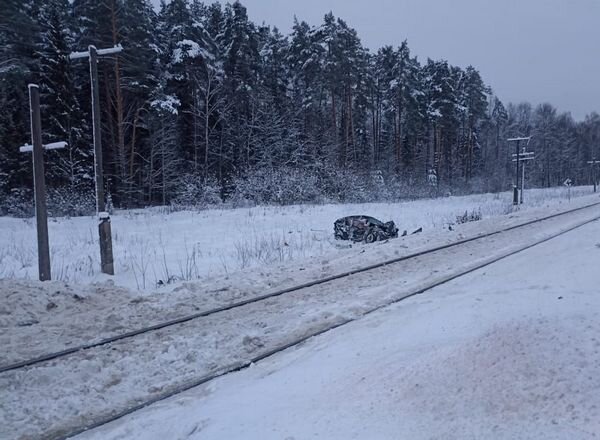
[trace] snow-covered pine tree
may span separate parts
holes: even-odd
[[[248,18],[247,9],[237,0],[232,4],[228,4],[224,10],[224,20],[222,32],[218,37],[217,42],[223,55],[224,91],[228,104],[228,109],[225,120],[224,131],[225,140],[222,159],[222,167],[225,175],[235,175],[252,166],[256,161],[256,145],[251,141],[255,134],[253,123],[256,117],[256,111],[253,95],[257,92],[258,84],[259,66],[258,37],[255,25]]]
[[[50,0],[40,7],[39,19],[40,37],[36,54],[39,60],[39,75],[41,107],[42,113],[43,138],[45,142],[65,141],[69,144],[66,149],[47,152],[46,157],[48,162],[47,171],[49,185],[55,187],[68,186],[70,191],[78,191],[87,192],[93,184],[93,156],[87,122],[83,119],[72,78],[71,66],[67,57],[71,50],[70,37],[68,33],[69,5],[68,0]]]
[[[2,4],[2,11],[0,15],[0,108],[8,110],[0,112],[0,166],[1,184],[0,191],[4,191],[4,197],[11,189],[32,188],[31,158],[19,153],[18,147],[30,141],[28,98],[27,84],[35,81],[35,74],[38,70],[37,60],[35,56],[35,44],[38,33],[35,17],[37,13],[37,6],[33,0],[4,0]]]
[[[488,98],[490,91],[485,85],[478,71],[473,66],[468,66],[465,70],[460,72],[457,95],[458,96],[457,111],[461,126],[459,137],[459,155],[461,159],[462,176],[467,184],[476,175],[481,171],[481,143],[479,142],[481,125],[487,116]]]
[[[299,22],[296,18],[290,39],[287,62],[290,79],[289,89],[290,103],[298,119],[300,140],[304,146],[307,163],[315,167],[320,166],[325,159],[327,152],[334,148],[329,134],[331,130],[328,106],[325,99],[327,85],[323,79],[323,67],[325,50],[318,40],[318,33],[305,22]]]
[[[117,175],[122,199],[130,205],[143,203],[143,191],[140,187],[141,179],[141,168],[145,165],[144,156],[149,148],[149,129],[148,122],[152,96],[158,84],[158,76],[160,71],[159,56],[155,32],[157,18],[151,3],[147,0],[129,0],[120,3],[114,18],[116,27],[113,32],[113,44],[123,44],[124,50],[114,62],[115,86],[112,101],[116,103],[117,114],[115,123],[120,127],[117,138]]]
[[[198,81],[205,76],[205,60],[213,56],[207,49],[207,43],[201,16],[194,17],[187,1],[183,0],[175,0],[163,5],[159,15],[159,26],[161,61],[164,67],[163,74],[164,91],[167,95],[176,97],[178,103],[177,124],[177,133],[183,159],[190,169],[197,169],[200,162],[200,152],[198,146],[198,139],[200,139],[198,119],[196,115],[196,105],[198,101]],[[200,9],[195,12],[200,13]]]

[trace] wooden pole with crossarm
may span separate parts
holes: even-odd
[[[28,84],[29,91],[32,143],[20,147],[20,152],[32,152],[33,170],[34,192],[37,234],[38,254],[38,269],[40,281],[46,281],[51,279],[51,270],[49,246],[46,195],[43,154],[43,149],[58,149],[63,148],[67,145],[66,142],[60,142],[44,145],[42,143],[41,117],[40,110],[39,87],[35,84]]]
[[[98,74],[97,67],[98,57],[115,54],[123,51],[120,45],[110,48],[97,50],[95,46],[89,45],[88,51],[71,53],[68,58],[72,59],[89,58],[90,68],[92,108],[94,152],[95,176],[96,204],[99,223],[99,236],[101,259],[101,271],[106,274],[114,275],[114,267],[110,217],[106,210],[104,192],[102,154],[101,127]]]

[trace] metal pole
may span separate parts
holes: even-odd
[[[597,165],[600,164],[600,161],[596,160],[596,158],[592,158],[592,160],[587,162],[591,167],[590,172],[590,176],[593,182],[593,192],[596,193],[597,191]]]
[[[526,162],[525,158],[525,154],[526,147],[523,147],[523,156],[522,173],[521,186],[520,203],[523,204],[524,191],[525,173],[525,166]],[[519,158],[517,158],[517,161],[519,161]]]
[[[44,170],[43,153],[39,93],[39,89],[37,85],[33,84],[29,84],[30,109],[31,121],[31,129],[33,152],[34,188],[35,205],[37,229],[38,257],[39,281],[46,281],[51,279],[50,255],[49,250],[46,196]]]
[[[519,203],[519,148],[520,140],[517,140],[516,143],[516,184],[514,188],[513,201],[513,205],[518,205]]]
[[[113,259],[110,217],[105,211],[105,206],[103,182],[103,172],[102,155],[101,132],[98,77],[97,66],[97,49],[91,44],[88,48],[89,52],[92,104],[93,132],[96,194],[97,213],[99,216],[99,239],[101,258],[101,271],[106,274],[114,275],[114,264]]]

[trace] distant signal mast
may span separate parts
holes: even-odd
[[[523,195],[525,175],[525,162],[529,160],[534,160],[535,156],[535,152],[527,152],[526,148],[531,140],[531,136],[527,137],[519,137],[506,139],[509,143],[513,141],[516,145],[514,154],[512,154],[512,161],[516,163],[516,177],[515,179],[516,183],[513,190],[513,205],[523,204]],[[521,142],[526,142],[526,144],[521,152],[520,147]],[[523,163],[522,170],[520,165],[522,161]]]
[[[587,164],[589,164],[591,168],[591,175],[593,182],[593,189],[594,193],[597,192],[597,180],[598,182],[597,175],[597,168],[600,163],[600,160],[596,160],[596,158],[591,159],[593,160],[587,162]]]

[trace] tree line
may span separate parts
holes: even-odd
[[[68,141],[67,150],[46,152],[48,184],[64,195],[90,194],[93,183],[93,162],[89,66],[85,61],[68,61],[69,52],[85,50],[90,45],[103,48],[121,44],[125,50],[117,56],[104,57],[98,62],[106,190],[115,206],[129,207],[201,200],[210,203],[232,199],[284,203],[323,200],[370,200],[384,197],[394,199],[443,191],[496,191],[509,189],[514,173],[508,136],[533,136],[529,149],[536,152],[536,159],[528,168],[528,185],[558,186],[568,177],[576,183],[589,183],[590,171],[587,161],[600,154],[600,116],[594,112],[579,122],[547,103],[534,107],[527,103],[504,105],[473,66],[461,68],[442,60],[417,60],[405,40],[399,47],[385,46],[373,52],[363,46],[355,29],[329,12],[317,26],[295,19],[291,33],[285,36],[275,27],[253,24],[241,2],[206,4],[197,0],[164,0],[156,11],[149,0],[0,0],[0,170],[0,199],[30,198],[31,179],[30,156],[18,153],[18,147],[29,140],[28,82],[40,83],[44,142]]]

